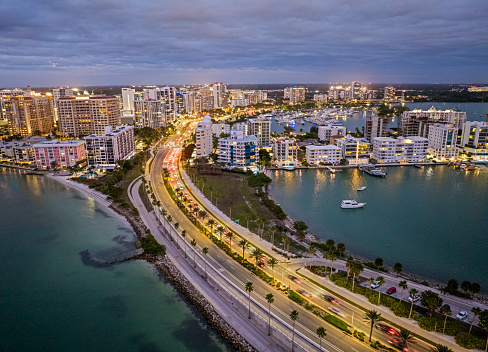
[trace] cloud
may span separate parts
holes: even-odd
[[[158,1],[101,0],[94,2],[78,1],[23,1],[0,4],[0,75],[5,77],[4,84],[17,85],[29,80],[33,85],[77,84],[183,83],[192,83],[192,77],[209,77],[209,81],[226,79],[229,83],[252,82],[258,83],[289,82],[299,78],[304,82],[344,81],[353,79],[378,82],[451,82],[488,81],[488,42],[486,13],[488,3],[475,0],[456,1],[444,0],[396,2],[383,0],[344,0],[339,2],[330,0],[253,0],[237,2],[219,0],[162,2]]]

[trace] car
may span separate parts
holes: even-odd
[[[391,294],[395,293],[396,291],[396,287],[391,287],[385,292],[390,295]]]
[[[258,265],[259,267],[264,268],[265,268],[265,263],[263,262],[259,262]]]
[[[395,329],[386,324],[382,323],[378,323],[375,325],[376,329],[380,330],[390,335],[399,335],[399,334],[398,330]]]
[[[297,283],[301,283],[301,282],[297,277],[290,275],[288,275],[288,278]]]
[[[298,289],[297,292],[303,296],[308,297],[311,295],[306,291],[302,289]]]
[[[371,285],[371,289],[375,289],[379,287],[379,281],[374,281]]]
[[[323,295],[323,298],[328,301],[335,304],[339,304],[339,302],[333,297],[329,295]]]
[[[457,319],[463,320],[467,318],[467,312],[463,310],[459,312],[456,316]]]
[[[443,313],[447,311],[451,311],[451,309],[449,305],[448,304],[444,304],[440,309],[439,307],[439,312],[442,313]]]
[[[409,351],[408,347],[404,344],[403,344],[399,339],[393,338],[388,341],[391,345],[392,345],[398,349],[402,351]]]
[[[420,297],[418,296],[413,296],[415,297],[409,296],[408,299],[409,302],[416,302],[420,300]]]
[[[343,316],[343,317],[347,315],[344,312],[338,308],[334,306],[329,306],[328,309],[335,314],[340,315],[338,316]]]

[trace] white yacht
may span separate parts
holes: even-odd
[[[366,189],[366,186],[360,186],[362,187],[358,187],[357,190],[358,191],[362,191]]]
[[[358,203],[357,201],[353,200],[343,200],[341,204],[341,208],[345,209],[354,208],[362,208],[367,203]]]

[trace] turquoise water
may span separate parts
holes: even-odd
[[[79,252],[88,249],[95,258],[103,262],[126,257],[136,253],[132,243],[136,237],[131,228],[107,209],[90,199],[47,178],[21,175],[19,171],[0,168],[0,280],[2,288],[0,292],[0,308],[2,323],[0,331],[1,351],[224,351],[228,348],[204,322],[201,317],[183,301],[181,297],[156,271],[154,267],[142,261],[133,261],[106,268],[97,268],[83,264]]]
[[[381,257],[389,265],[399,262],[403,264],[404,271],[441,281],[456,278],[459,282],[466,280],[480,283],[484,292],[488,292],[488,256],[486,252],[488,245],[488,167],[483,167],[483,172],[467,172],[443,166],[432,166],[419,169],[411,166],[386,168],[387,178],[374,178],[355,169],[348,169],[334,174],[320,170],[274,171],[270,194],[291,218],[305,221],[310,231],[324,240],[331,238],[346,245],[348,251],[370,259]],[[363,209],[340,209],[342,199],[353,199],[367,203]],[[356,188],[366,185],[366,190],[358,192]]]

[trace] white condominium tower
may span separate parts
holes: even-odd
[[[121,116],[118,97],[113,96],[78,96],[74,97],[69,97],[59,98],[58,103],[58,115],[60,131],[63,135],[82,136],[93,134],[103,134],[105,130],[105,126],[110,126],[115,127],[119,125]]]
[[[93,134],[86,137],[85,136],[87,161],[89,166],[94,166],[105,169],[113,169],[116,165],[117,161],[131,158],[135,153],[134,126],[118,126],[115,130],[110,126],[106,126],[105,129],[104,134]]]
[[[296,166],[297,162],[297,154],[298,148],[296,140],[292,138],[286,137],[281,137],[273,141],[273,156],[279,166]]]
[[[212,122],[210,116],[206,115],[200,123],[199,121],[197,128],[195,129],[196,137],[196,157],[199,158],[204,157],[208,157],[212,153],[213,149]]]
[[[218,82],[212,85],[212,90],[213,98],[214,108],[223,108],[224,106],[224,99],[226,91],[226,85],[222,83]]]
[[[271,128],[271,122],[269,119],[262,117],[251,119],[248,120],[248,135],[254,135],[258,140],[258,147],[267,146],[270,144]]]
[[[429,137],[428,135],[429,144],[428,153],[434,157],[435,159],[439,161],[456,160],[458,156],[458,149],[456,145],[457,140],[458,128],[451,124],[434,124],[429,126]]]

